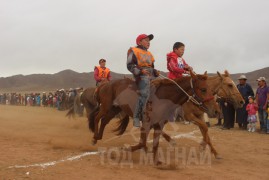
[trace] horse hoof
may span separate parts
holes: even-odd
[[[159,161],[157,161],[156,163],[155,161],[155,166],[159,166],[163,165],[163,162]]]
[[[219,155],[215,155],[215,159],[220,159],[218,160],[223,159],[220,155]]]
[[[177,147],[175,146],[177,145],[175,140],[173,139],[172,139],[169,144],[173,147]]]
[[[91,143],[92,145],[96,145],[97,141],[96,139],[93,139]]]
[[[200,152],[202,152],[206,150],[206,146],[202,145],[200,145],[199,148]]]
[[[131,151],[131,146],[128,144],[124,144],[124,147],[123,145],[122,150],[127,151]]]

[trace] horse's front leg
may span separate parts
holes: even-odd
[[[203,137],[203,139],[204,143],[200,144],[203,146],[204,149],[207,144],[210,146],[211,151],[217,159],[220,158],[219,155],[216,150],[213,146],[211,142],[210,138],[208,134],[208,128],[202,117],[203,116],[195,116],[195,115],[191,113],[187,115],[186,114],[185,118],[192,121],[194,124],[198,126],[200,130]]]
[[[158,149],[160,136],[162,133],[162,129],[160,125],[159,124],[155,124],[154,127],[153,143],[153,153],[154,163],[155,165],[159,165],[163,163],[159,160],[158,153]]]
[[[130,147],[130,149],[132,152],[137,150],[140,149],[144,148],[144,149],[147,153],[147,147],[146,142],[147,144],[147,139],[150,129],[151,128],[147,128],[141,127],[140,132],[140,139],[138,144]]]
[[[94,124],[95,122],[94,127],[94,135],[92,140],[92,144],[94,145],[98,142],[96,141],[99,140],[99,130],[98,132],[99,126],[99,122],[101,118],[102,118],[104,114],[102,110],[100,110],[94,120],[95,121]]]

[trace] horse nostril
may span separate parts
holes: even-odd
[[[244,101],[240,101],[240,104],[244,104]]]

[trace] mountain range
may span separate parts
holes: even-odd
[[[66,89],[80,87],[95,87],[95,83],[94,76],[93,72],[85,72],[81,73],[68,69],[69,70],[64,70],[54,74],[42,74],[20,75],[16,75],[8,77],[0,77],[0,93],[5,92],[31,92],[50,91],[54,91],[62,88]],[[256,79],[262,76],[269,80],[269,67],[265,68],[246,73],[241,73],[231,74],[231,77],[237,85],[238,81],[237,78],[242,74],[246,75],[248,79],[248,83],[255,89],[257,88],[257,84]],[[112,72],[111,71],[111,75],[113,79],[118,79],[126,77],[132,77],[132,74],[123,74]],[[166,75],[166,72],[162,72],[163,75]],[[213,76],[213,73],[208,74]]]

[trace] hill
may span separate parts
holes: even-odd
[[[13,92],[46,91],[56,91],[54,90],[59,89],[63,88],[66,89],[78,87],[95,87],[94,74],[93,72],[85,73],[87,72],[81,73],[79,73],[72,70],[64,70],[54,74],[41,74],[21,75],[17,75],[3,78],[0,78],[0,92]],[[117,79],[122,78],[127,75],[111,72],[113,79]]]
[[[80,73],[67,69],[69,70],[64,70],[54,74],[42,74],[20,75],[16,75],[8,77],[4,77],[0,78],[0,92],[25,92],[34,91],[32,92],[39,91],[54,91],[61,88],[68,89],[71,87],[95,87],[95,82],[93,76],[94,76],[93,72],[86,72]],[[249,82],[255,90],[257,88],[257,84],[256,79],[261,76],[263,76],[269,80],[269,67],[265,68],[246,73],[244,73],[247,77]],[[132,74],[122,74],[111,72],[113,79],[119,79],[125,76],[132,77]],[[239,83],[237,79],[242,73],[237,73],[235,74],[231,74],[232,78],[236,84]],[[164,71],[163,74],[167,74]]]

